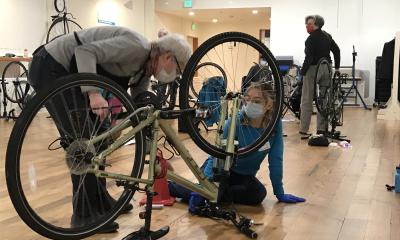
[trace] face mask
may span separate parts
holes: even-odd
[[[157,74],[156,79],[162,83],[168,83],[173,82],[176,78],[176,71],[172,71],[171,73],[167,73],[165,69],[161,69],[161,71]]]
[[[261,104],[259,104],[250,102],[245,105],[243,105],[243,107],[244,111],[249,118],[257,118],[262,117],[265,113]]]
[[[314,31],[313,26],[309,25],[306,26],[307,31],[309,34],[313,32]]]

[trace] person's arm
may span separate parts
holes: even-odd
[[[282,180],[283,178],[283,148],[284,150],[283,141],[283,136],[282,123],[281,118],[276,127],[276,131],[272,143],[269,155],[268,156],[270,174],[270,178],[272,183],[274,193],[276,196],[279,202],[290,203],[306,202],[306,199],[289,194],[285,194],[284,192]]]
[[[336,43],[333,39],[334,38],[330,38],[332,39],[331,49],[330,49],[332,52],[334,56],[334,60],[335,70],[337,70],[338,71],[340,67],[340,49]]]
[[[279,119],[276,127],[275,134],[271,140],[271,147],[268,156],[269,168],[270,176],[271,184],[272,182],[273,191],[275,195],[284,194],[283,183],[282,178],[283,180],[283,156],[284,146],[283,142],[282,123],[281,119]]]
[[[301,71],[301,75],[305,76],[313,60],[314,55],[313,48],[312,40],[311,36],[306,40],[305,45],[305,59],[302,66]]]

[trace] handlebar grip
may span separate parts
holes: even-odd
[[[252,239],[256,239],[258,236],[258,234],[256,232],[249,228],[244,228],[240,230],[247,236]]]

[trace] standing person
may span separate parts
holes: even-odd
[[[257,151],[244,156],[239,156],[234,166],[231,167],[227,187],[229,194],[221,197],[222,201],[232,201],[236,203],[248,205],[255,205],[259,204],[265,199],[267,192],[265,187],[256,176],[261,164],[268,155],[269,171],[269,176],[272,184],[273,192],[279,202],[291,203],[304,202],[305,199],[290,194],[286,194],[283,187],[283,153],[284,149],[282,127],[282,121],[280,118],[273,134],[268,142]],[[238,123],[236,126],[236,139],[238,142],[238,148],[246,146],[253,141],[259,136],[259,132],[263,130],[269,121],[273,105],[273,100],[269,93],[273,88],[267,83],[254,82],[249,85],[245,92],[245,103],[242,109],[238,114]],[[169,189],[172,196],[180,197],[186,202],[190,202],[191,197],[198,197],[200,196],[173,182],[169,182]],[[214,175],[212,170],[214,158],[210,156],[204,165],[204,173],[209,179]],[[228,119],[224,126],[224,138],[226,138],[231,119]],[[192,202],[188,210],[193,209]]]
[[[49,84],[61,77],[74,73],[97,73],[107,77],[126,89],[131,85],[131,96],[148,89],[150,76],[154,76],[161,82],[169,82],[174,81],[179,69],[183,69],[191,55],[190,46],[182,36],[175,34],[169,34],[151,43],[138,33],[127,28],[114,26],[88,28],[56,39],[35,51],[30,70],[30,84],[39,94]],[[66,92],[65,103],[55,99],[53,104],[46,107],[52,117],[56,121],[61,139],[84,137],[90,137],[88,130],[84,130],[83,136],[74,136],[74,126],[85,126],[89,125],[78,121],[90,119],[101,126],[103,121],[109,115],[108,103],[97,89],[87,89],[81,88],[78,93],[74,93],[74,98],[67,95],[73,92]],[[90,217],[96,214],[100,215],[112,207],[115,201],[106,190],[106,179],[98,178],[92,174],[76,175],[71,173],[73,189],[73,214],[71,218],[71,227],[78,227],[90,223]],[[92,112],[77,118],[75,122],[71,122],[68,108],[83,109],[91,107]],[[116,231],[119,227],[116,222],[112,222],[99,231],[103,233]],[[132,205],[128,204],[121,212],[126,213],[132,209]],[[85,106],[88,98],[90,106]],[[94,121],[98,117],[102,121]]]
[[[334,56],[335,67],[335,71],[339,71],[340,63],[340,50],[330,34],[322,30],[324,23],[323,17],[316,15],[310,15],[305,18],[305,22],[307,31],[310,35],[305,42],[305,59],[301,71],[301,75],[304,76],[303,80],[301,102],[300,127],[299,133],[303,136],[310,136],[309,129],[313,109],[314,89],[315,83],[314,83],[316,72],[316,65],[321,58],[327,58],[330,63],[332,63],[330,52],[332,52]],[[330,80],[327,67],[321,69],[317,80],[322,87],[329,86],[329,82]],[[328,126],[328,122],[319,112],[317,115],[317,133],[321,134],[325,132]]]

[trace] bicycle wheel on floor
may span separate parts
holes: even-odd
[[[13,103],[17,103],[22,109],[22,105],[24,104],[24,100],[30,89],[30,86],[27,81],[28,77],[28,72],[25,66],[21,62],[13,61],[6,65],[2,74],[2,80],[1,78],[2,83],[3,93],[8,100]]]
[[[266,46],[254,37],[240,32],[227,32],[215,36],[209,39],[200,46],[194,53],[190,59],[184,71],[180,88],[180,105],[181,109],[195,108],[196,110],[200,110],[206,106],[209,109],[208,114],[200,116],[194,113],[182,115],[183,123],[194,142],[204,151],[216,157],[223,158],[226,154],[225,148],[215,144],[216,140],[217,132],[213,130],[217,124],[221,107],[219,97],[210,100],[209,96],[214,95],[222,96],[226,93],[237,94],[242,97],[246,96],[245,89],[253,82],[257,82],[261,84],[268,84],[270,88],[267,94],[273,101],[271,112],[268,123],[259,129],[252,138],[253,139],[237,150],[237,155],[243,155],[257,150],[270,138],[274,131],[275,126],[280,116],[283,102],[283,86],[275,59]],[[203,88],[204,79],[199,79],[201,75],[197,74],[198,66],[210,62],[214,63],[221,67],[226,75],[226,78],[210,75],[205,81],[212,81],[220,83],[219,85],[224,85],[225,89],[221,89],[210,92],[204,92],[206,88]],[[193,95],[192,85],[200,95],[202,91],[207,98],[201,99],[193,99]],[[266,60],[266,64],[260,64],[262,58]],[[232,101],[228,101],[228,109],[232,105]],[[242,132],[236,132],[236,137],[240,134],[246,134]],[[205,124],[199,124],[201,122]]]
[[[64,19],[63,17],[59,17],[54,20],[51,25],[48,31],[46,38],[46,43],[48,43],[53,40],[66,34],[81,30],[82,28],[78,23],[73,20],[69,19]]]
[[[124,117],[135,110],[129,95],[113,81],[95,74],[75,74],[60,79],[52,85],[36,94],[28,103],[17,120],[10,136],[6,156],[6,178],[9,194],[13,204],[20,217],[30,228],[43,236],[53,239],[81,239],[93,234],[116,218],[121,210],[130,200],[134,192],[117,185],[115,180],[101,178],[87,172],[92,158],[96,156],[119,137],[122,132],[95,143],[90,142],[94,137],[109,129]],[[110,172],[138,177],[142,175],[144,160],[144,136],[143,131],[139,131],[134,137],[135,145],[125,145],[107,156],[100,169]],[[89,106],[89,100],[86,93],[81,90],[86,88],[96,89],[113,97],[109,102],[108,113],[106,119],[101,119],[93,113]],[[131,129],[139,122],[136,116],[130,119],[132,124],[127,130]],[[47,118],[50,112],[51,118]],[[46,105],[46,109],[41,108]]]

